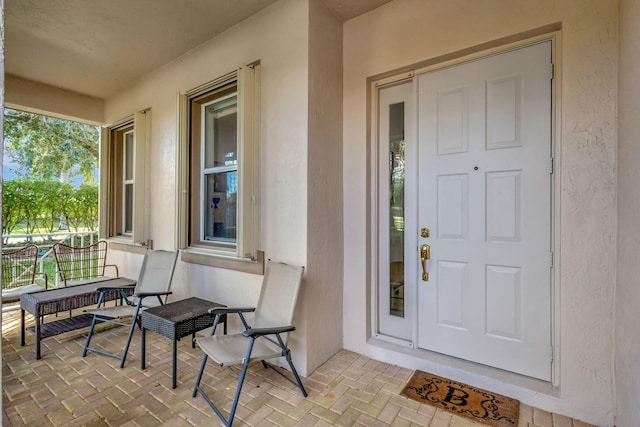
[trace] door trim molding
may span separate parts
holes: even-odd
[[[550,40],[559,37],[562,29],[562,22],[556,22],[529,30],[478,44],[417,62],[413,64],[400,67],[381,73],[370,76],[367,80],[370,83],[386,84],[393,81],[403,74],[411,74],[411,76],[429,71],[433,69],[439,69],[495,54],[507,52],[507,51],[520,48],[545,40]]]

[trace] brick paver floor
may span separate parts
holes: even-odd
[[[178,388],[171,389],[171,341],[153,333],[147,333],[147,369],[140,370],[140,333],[136,331],[124,370],[119,368],[119,361],[92,353],[82,359],[81,354],[87,330],[81,330],[42,340],[42,360],[35,360],[33,335],[27,334],[27,346],[21,347],[19,343],[19,311],[3,313],[2,336],[2,354],[3,426],[10,426],[187,426],[220,425],[219,421],[202,397],[190,397],[203,355],[198,348],[192,349],[187,338],[178,344]],[[304,399],[298,389],[271,370],[255,363],[248,372],[234,426],[386,426],[471,427],[479,424],[403,397],[398,394],[413,371],[377,361],[343,349],[307,378],[302,378],[310,397]],[[225,401],[228,411],[235,386],[235,379],[229,372],[210,363],[201,383],[215,402]],[[587,427],[587,424],[521,404],[519,427]],[[95,336],[95,341],[117,348],[124,344],[126,328],[106,328]]]

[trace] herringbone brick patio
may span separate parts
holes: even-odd
[[[134,337],[125,368],[120,370],[118,360],[93,354],[81,357],[87,330],[81,330],[42,340],[42,360],[35,360],[33,335],[27,334],[27,345],[21,348],[19,333],[19,311],[3,313],[2,344],[3,426],[189,426],[220,425],[219,420],[201,397],[191,398],[192,391],[203,355],[198,348],[192,349],[187,338],[178,344],[178,388],[171,389],[171,341],[153,333],[147,333],[147,369],[140,370],[140,335],[138,331]],[[399,393],[412,371],[343,350],[339,352],[307,378],[302,379],[310,396],[304,399],[297,388],[272,371],[256,364],[249,370],[234,424],[238,426],[376,426],[471,427],[479,424],[403,397]],[[229,409],[236,380],[228,371],[209,364],[201,382],[214,402],[227,402],[225,409]],[[519,427],[588,427],[584,423],[526,406],[521,404]],[[115,349],[123,345],[126,333],[124,328],[106,328],[95,336],[103,344]]]

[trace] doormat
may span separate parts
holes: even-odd
[[[519,401],[462,383],[421,371],[416,371],[400,393],[405,396],[419,402],[428,404],[449,412],[492,427],[514,427],[518,425],[519,409]]]

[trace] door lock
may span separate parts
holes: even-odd
[[[428,273],[426,270],[426,261],[431,258],[430,257],[430,246],[426,244],[422,244],[420,247],[420,257],[422,269],[422,280],[424,281],[428,281],[429,279]]]
[[[430,236],[430,232],[429,228],[421,228],[420,232],[420,236],[423,238],[429,238]]]

